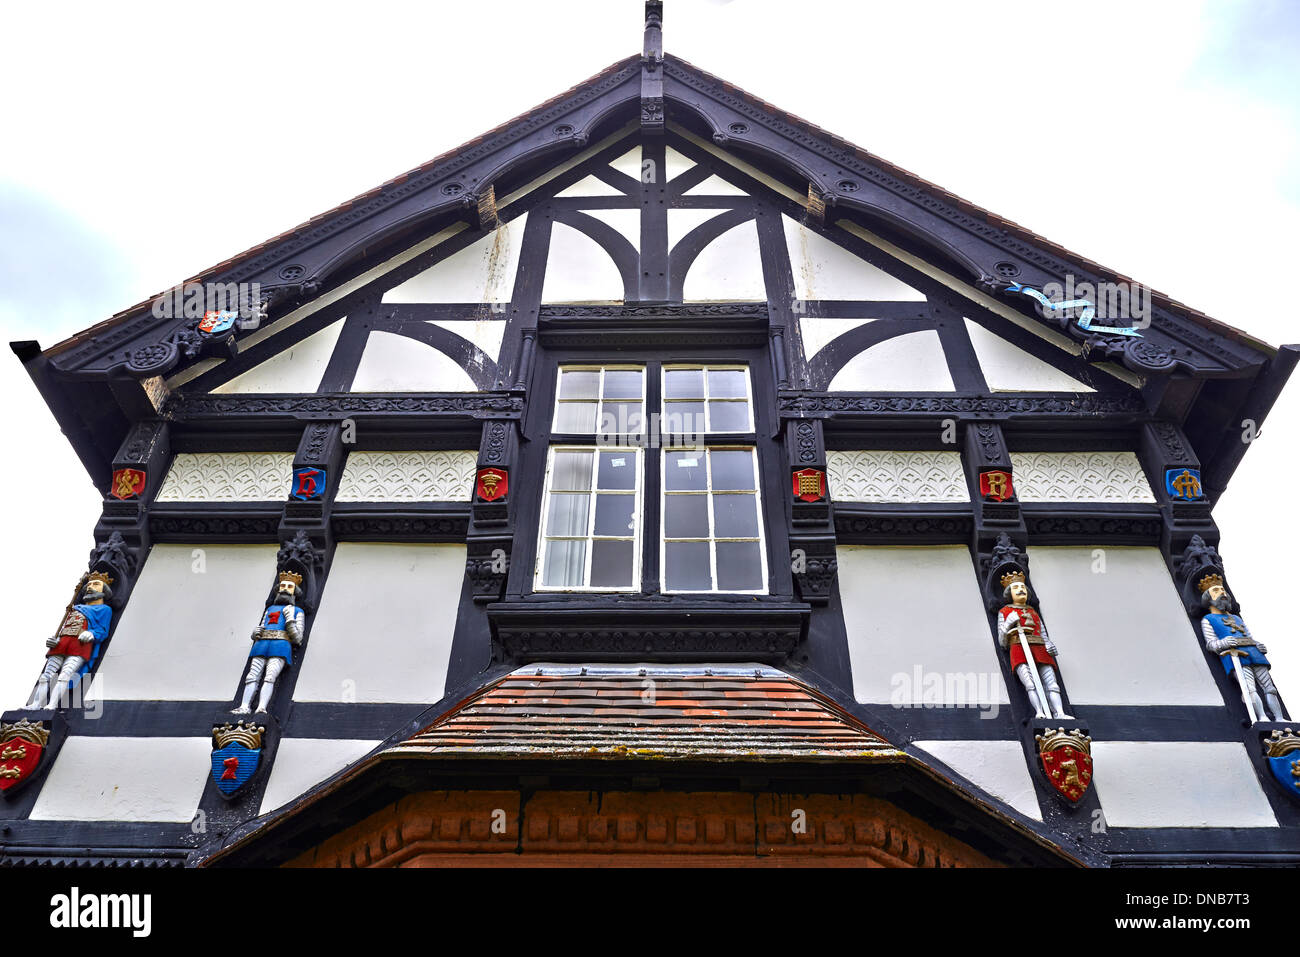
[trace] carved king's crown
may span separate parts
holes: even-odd
[[[16,739],[24,740],[38,746],[44,747],[48,741],[51,731],[45,727],[43,722],[30,722],[25,717],[16,722],[0,724],[0,742],[5,742]]]
[[[1001,576],[1000,581],[1001,585],[1004,589],[1014,582],[1026,583],[1026,574],[1022,571],[1013,571],[1005,574]]]
[[[265,726],[258,726],[250,721],[247,725],[241,720],[235,726],[227,723],[213,727],[213,736],[215,740],[217,749],[223,748],[233,742],[237,742],[252,750],[256,750],[261,747],[262,736],[265,731]]]
[[[301,586],[303,579],[303,575],[290,571],[284,570],[277,573],[277,582],[289,581],[297,588]]]
[[[111,586],[113,579],[107,573],[100,571],[92,571],[86,575],[85,584],[96,580],[106,587]]]
[[[1224,586],[1224,580],[1220,574],[1209,574],[1200,579],[1197,585],[1198,592],[1203,593],[1214,586]]]

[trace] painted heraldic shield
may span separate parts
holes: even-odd
[[[1072,803],[1077,803],[1086,792],[1092,780],[1093,766],[1090,751],[1090,738],[1076,730],[1067,732],[1063,728],[1036,736],[1039,747],[1041,762],[1049,783],[1056,791]]]
[[[49,738],[50,732],[42,722],[30,722],[23,718],[19,722],[0,724],[0,791],[6,794],[31,778],[41,761]]]
[[[213,748],[211,762],[211,773],[218,789],[225,798],[233,798],[254,776],[260,764],[262,738],[266,728],[241,721],[236,725],[226,724],[215,726],[213,730]]]
[[[1274,731],[1264,742],[1265,756],[1274,777],[1292,798],[1300,799],[1300,736],[1288,728],[1284,731]]]

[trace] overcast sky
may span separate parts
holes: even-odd
[[[44,347],[443,152],[640,50],[642,0],[448,3],[173,3],[12,4],[7,9],[0,77],[5,148],[0,153],[0,332],[5,340],[38,339]],[[1296,268],[1300,191],[1300,2],[1095,1],[1072,8],[1040,2],[865,2],[861,0],[665,0],[665,49],[944,187],[1272,344],[1300,340],[1295,299],[1286,283]],[[0,493],[19,516],[0,555],[7,600],[2,641],[30,645],[30,674],[0,673],[0,708],[21,703],[39,669],[44,647],[90,549],[100,498],[16,359],[0,356],[0,397],[10,414]],[[1300,640],[1295,625],[1296,482],[1299,380],[1284,395],[1215,514],[1223,530],[1223,554],[1252,632],[1269,645],[1280,689],[1300,708]],[[1160,662],[1128,662],[1158,672]]]

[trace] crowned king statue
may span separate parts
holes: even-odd
[[[1252,723],[1259,720],[1286,720],[1271,674],[1265,646],[1253,638],[1240,617],[1234,613],[1238,610],[1235,600],[1227,590],[1220,574],[1208,574],[1197,583],[1203,607],[1209,612],[1201,620],[1201,629],[1206,649],[1219,657],[1226,672],[1236,678]]]
[[[278,575],[277,594],[264,611],[260,624],[252,633],[253,644],[249,654],[250,664],[244,686],[241,704],[233,712],[240,714],[250,713],[254,694],[260,689],[256,710],[260,713],[267,711],[274,691],[275,682],[285,666],[292,664],[292,647],[302,644],[304,613],[295,603],[302,580],[302,575],[288,571],[280,571]]]
[[[46,640],[46,664],[25,707],[31,711],[58,707],[61,698],[76,682],[94,656],[98,646],[107,636],[112,621],[112,608],[105,603],[112,595],[110,586],[112,579],[102,572],[90,572],[77,587],[80,593],[68,607],[56,634]]]
[[[1039,612],[1028,604],[1030,594],[1024,571],[1014,571],[1001,576],[1004,600],[1009,602],[998,611],[998,639],[1002,648],[1009,650],[1011,667],[1024,687],[1038,718],[1072,718],[1064,712],[1055,658],[1057,650],[1048,635]]]

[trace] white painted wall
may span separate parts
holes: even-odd
[[[1093,786],[1097,792],[1106,824],[1111,827],[1278,827],[1278,823],[1243,745],[1238,742],[1163,742],[1094,740],[1091,748],[1094,761]]]
[[[619,196],[626,194],[592,175],[588,175],[556,194],[556,198]]]
[[[377,740],[283,738],[280,742],[258,813],[262,815],[275,810],[359,759],[379,744]]]
[[[499,358],[507,321],[504,317],[499,319],[484,318],[468,320],[429,320],[430,324],[438,326],[470,342],[496,362]]]
[[[1071,701],[1077,705],[1223,705],[1223,700],[1211,675],[1211,664],[1202,652],[1200,639],[1183,607],[1159,550],[1153,547],[1107,547],[1037,546],[1028,549],[1032,585],[1037,593],[1046,629],[1060,652],[1059,663]],[[1104,574],[1093,571],[1104,560]]]
[[[584,233],[566,224],[557,222],[553,224],[543,289],[543,302],[621,302],[623,298],[623,282],[615,263],[599,244]]]
[[[969,319],[965,319],[965,324],[986,382],[992,391],[1039,391],[1094,392],[1095,390]]]
[[[766,300],[766,295],[756,223],[751,220],[736,225],[713,240],[697,256],[688,270],[683,287],[683,300],[689,302]]]
[[[799,326],[805,358],[810,361],[830,342],[844,334],[876,320],[871,318],[812,317],[805,316],[799,319]]]
[[[783,224],[794,277],[796,297],[806,299],[899,301],[925,301],[925,295],[857,256],[807,228],[788,216],[782,216]]]
[[[689,196],[722,195],[727,196],[745,196],[749,194],[716,175],[711,175],[690,189],[686,190],[682,195]]]
[[[582,212],[610,226],[622,235],[636,251],[640,249],[641,212],[639,208],[621,208],[619,209],[587,209]]]
[[[251,645],[250,635],[259,622],[275,578],[277,545],[160,544],[153,546],[87,696],[88,700],[234,700]]]
[[[460,545],[361,543],[345,542],[338,544],[327,584],[311,634],[309,654],[305,656],[294,696],[296,701],[365,702],[434,702],[442,697],[465,569],[466,548]]]
[[[384,294],[382,301],[386,303],[507,302],[512,296],[527,213],[504,224],[488,235],[391,289]]]
[[[977,578],[968,549],[961,546],[842,546],[837,549],[839,587],[848,641],[855,699],[862,703],[910,705],[927,703],[976,706],[1008,703],[986,614],[981,603]],[[931,690],[942,686],[944,694],[936,697]]]
[[[933,740],[914,742],[915,746],[931,754],[962,776],[1031,819],[1042,820],[1040,809],[1023,750],[1018,741],[979,740]]]
[[[346,317],[329,324],[300,342],[277,354],[227,382],[214,388],[211,392],[225,394],[299,393],[316,393],[345,321]]]
[[[867,349],[850,359],[833,378],[828,391],[912,392],[921,391],[955,391],[938,334],[936,330],[921,330],[890,338]]]
[[[211,739],[207,737],[105,737],[71,736],[66,740],[48,774],[29,817],[34,820],[157,822],[190,822],[195,815],[211,769]]]
[[[432,346],[403,335],[375,330],[368,335],[350,392],[455,392],[478,391],[467,372],[453,359]]]

